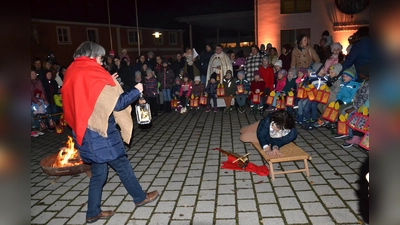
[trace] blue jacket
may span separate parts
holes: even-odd
[[[81,147],[76,142],[76,137],[74,132],[71,133],[75,142],[75,146],[78,148],[80,156],[84,162],[89,163],[105,163],[117,159],[126,155],[126,153],[123,141],[119,131],[116,126],[116,122],[112,113],[108,118],[108,122],[107,137],[104,137],[98,134],[98,133],[87,128],[83,140]],[[140,91],[134,88],[130,90],[121,94],[115,106],[114,111],[120,111],[124,109],[140,97]]]
[[[369,37],[364,37],[359,41],[353,44],[349,53],[342,64],[342,72],[347,69],[351,67],[354,63],[357,73],[359,73],[359,67],[370,62],[370,58],[372,55],[371,51],[372,51],[370,44],[370,40]]]
[[[294,127],[287,135],[280,138],[272,138],[270,135],[270,122],[271,124],[270,118],[270,114],[267,115],[269,116],[267,116],[261,120],[257,128],[257,137],[261,147],[262,147],[266,145],[271,145],[271,148],[276,145],[280,148],[285,145],[289,143],[294,141],[297,137],[297,129]]]
[[[350,103],[352,102],[356,92],[360,86],[360,83],[357,82],[353,80],[349,81],[351,82],[345,83],[342,80],[342,83],[340,85],[340,89],[336,97],[336,100],[340,100],[345,104]]]
[[[211,96],[212,96],[216,95],[217,85],[220,83],[216,82],[214,83],[208,82],[208,83],[205,89],[205,92]]]
[[[245,79],[241,80],[237,79],[236,82],[236,86],[242,84],[243,84],[245,91],[247,91],[247,95],[250,90],[250,85],[248,81],[248,80]]]

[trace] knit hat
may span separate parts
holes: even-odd
[[[213,72],[210,77],[210,79],[216,79],[217,74],[214,72]]]
[[[330,49],[331,47],[331,51],[332,53],[334,49],[338,49],[342,50],[343,49],[342,45],[338,42],[334,42],[336,43],[331,44]]]
[[[332,69],[336,75],[339,75],[343,67],[342,66],[340,63],[336,63],[332,65],[329,69]]]
[[[227,70],[226,73],[226,75],[229,74],[232,76],[232,71],[231,70]]]
[[[200,76],[195,76],[194,79],[194,81],[200,81],[200,79],[201,81]]]
[[[356,71],[351,67],[343,71],[343,74],[348,76],[350,77],[354,80],[356,76]]]
[[[165,64],[163,63],[168,64],[168,60],[167,59],[163,59],[162,62],[162,64]]]
[[[322,36],[329,36],[329,33],[326,29],[322,34]]]
[[[308,73],[306,68],[304,67],[300,67],[298,71],[302,73],[303,75],[307,75],[307,73]]]
[[[278,73],[282,74],[283,76],[287,76],[288,73],[287,72],[285,69],[280,69]]]
[[[254,76],[258,75],[259,77],[260,73],[258,70],[255,70],[253,74],[254,74]]]
[[[153,72],[151,68],[147,68],[146,73],[147,74],[152,73]]]
[[[324,66],[322,63],[314,63],[312,67],[312,70],[315,71],[315,75],[316,73],[317,75]]]
[[[240,70],[239,72],[238,70],[237,76],[242,75],[244,78],[245,76],[245,71],[244,70]]]
[[[177,80],[181,81],[180,77],[178,75],[175,79],[175,81],[179,81]]]
[[[139,71],[135,71],[135,77],[137,75],[141,75],[141,72]]]
[[[188,73],[184,73],[183,76],[183,78],[189,78],[188,75]]]
[[[282,60],[277,60],[274,65],[274,66],[278,66],[282,67]]]

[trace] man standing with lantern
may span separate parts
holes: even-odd
[[[106,219],[112,216],[115,211],[102,211],[100,207],[103,186],[108,178],[108,164],[116,171],[127,191],[133,198],[137,208],[155,200],[158,196],[158,191],[144,192],[135,175],[130,162],[127,158],[123,142],[130,143],[133,127],[130,104],[140,97],[140,93],[144,90],[141,82],[133,88],[125,92],[116,80],[117,74],[110,75],[101,65],[106,50],[101,46],[93,42],[85,41],[77,48],[73,56],[74,60],[68,68],[65,75],[62,96],[65,120],[72,129],[72,135],[76,146],[83,161],[92,164],[91,169],[92,175],[90,179],[88,197],[88,207],[86,215],[86,223],[92,223],[100,219]],[[120,125],[121,133],[117,129],[116,124]]]

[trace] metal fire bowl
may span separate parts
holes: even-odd
[[[41,160],[40,164],[43,171],[45,173],[49,175],[57,176],[72,175],[85,172],[88,171],[90,172],[91,166],[91,164],[87,164],[85,163],[74,166],[66,167],[51,167],[51,166],[55,161],[57,157],[58,153],[55,153],[55,154],[47,156],[47,157]]]

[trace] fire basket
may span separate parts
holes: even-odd
[[[72,137],[68,136],[67,146],[61,148],[59,152],[48,156],[41,160],[40,164],[43,172],[49,175],[60,176],[69,175],[73,175],[84,172],[91,178],[91,174],[90,169],[91,169],[91,165],[83,162],[80,157],[78,150],[74,148],[74,144],[72,140]]]

